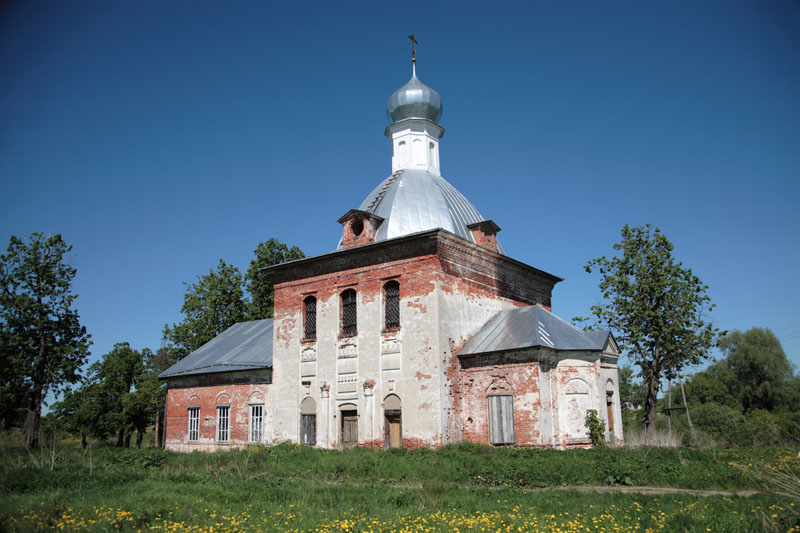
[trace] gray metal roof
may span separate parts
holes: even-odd
[[[442,114],[442,101],[440,96],[437,92],[420,81],[414,71],[410,80],[391,95],[387,102],[387,113],[390,120],[394,123],[410,118],[417,118],[426,119],[437,124]]]
[[[459,355],[477,354],[537,347],[548,348],[557,350],[602,351],[605,347],[609,337],[610,331],[599,331],[585,332],[569,323],[540,306],[534,306],[501,311],[485,324],[477,334],[465,344]]]
[[[419,169],[406,169],[396,172],[382,182],[368,195],[359,208],[385,219],[379,227],[375,238],[376,242],[439,228],[449,231],[470,242],[474,242],[471,231],[466,226],[485,220],[469,200],[442,177],[428,171]],[[498,244],[498,250],[503,253],[502,247]],[[338,248],[341,249],[341,241]]]
[[[267,368],[272,366],[273,319],[267,319],[236,323],[201,347],[191,353],[161,374],[160,378],[166,378],[190,375]]]

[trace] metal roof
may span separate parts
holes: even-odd
[[[442,114],[442,101],[440,96],[437,92],[420,81],[414,72],[410,80],[391,95],[387,102],[387,115],[393,124],[405,119],[414,118],[426,119],[437,124]]]
[[[358,210],[369,212],[384,219],[377,231],[375,242],[381,241],[424,231],[440,228],[455,234],[468,241],[475,242],[471,232],[467,226],[485,220],[467,198],[442,177],[428,171],[419,169],[405,169],[394,173],[375,188],[362,203]],[[503,253],[502,247],[498,244],[498,250]]]
[[[610,331],[599,331],[585,332],[560,318],[539,305],[502,311],[486,323],[473,338],[469,340],[458,355],[467,355],[539,347],[557,350],[598,351],[604,350],[610,334]]]
[[[161,379],[181,376],[243,370],[249,370],[272,367],[273,319],[268,319],[236,323],[208,342],[179,361],[160,375]]]

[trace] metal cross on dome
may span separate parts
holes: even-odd
[[[416,59],[415,58],[415,46],[420,43],[416,40],[414,33],[411,34],[407,36],[412,42],[412,63],[415,63]]]

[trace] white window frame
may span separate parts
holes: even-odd
[[[217,405],[217,442],[229,442],[230,438],[230,405]]]
[[[199,441],[199,418],[200,406],[190,406],[188,409],[188,433],[187,437],[189,442],[195,442]]]
[[[264,404],[250,404],[250,442],[257,443],[263,441],[263,418]]]

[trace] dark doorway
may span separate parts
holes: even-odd
[[[342,443],[342,448],[352,448],[358,446],[358,415],[356,410],[342,410],[341,413],[342,421],[341,425]]]

